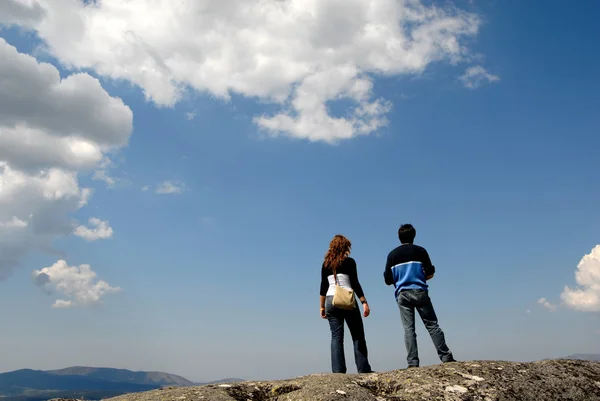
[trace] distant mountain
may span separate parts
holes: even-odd
[[[44,371],[25,369],[11,372],[0,374],[0,393],[2,401],[7,399],[3,397],[26,396],[32,396],[41,395],[41,393],[53,393],[57,391],[79,393],[89,391],[107,391],[113,394],[116,392],[121,394],[133,392],[145,391],[161,387],[134,383],[122,383],[96,379],[83,376],[67,375],[55,375]]]
[[[561,359],[573,359],[582,360],[595,361],[599,361],[600,363],[600,354],[573,354]]]
[[[40,401],[52,398],[75,398],[93,400],[98,400],[127,393],[146,391],[166,386],[190,386],[194,383],[182,377],[160,372],[135,372],[123,369],[84,367],[72,367],[63,369],[47,371],[24,369],[0,374],[0,401]]]
[[[192,386],[194,383],[180,376],[161,372],[132,371],[125,369],[119,369],[99,367],[91,367],[76,366],[63,369],[47,371],[47,372],[55,375],[78,376],[82,376],[109,381],[114,382],[164,386]]]

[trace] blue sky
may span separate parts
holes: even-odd
[[[600,243],[598,170],[600,59],[596,50],[600,29],[595,22],[600,6],[591,2],[505,2],[479,0],[455,4],[481,21],[475,34],[446,33],[467,49],[459,54],[431,49],[406,55],[422,59],[417,72],[406,66],[381,67],[382,75],[364,68],[372,86],[368,102],[381,97],[391,104],[386,123],[364,135],[351,128],[347,138],[328,141],[340,132],[310,109],[296,108],[294,112],[314,119],[320,138],[311,137],[302,121],[276,132],[260,129],[254,117],[279,113],[284,108],[260,97],[262,88],[275,97],[280,91],[267,74],[259,80],[238,74],[230,64],[230,99],[219,98],[219,76],[194,77],[198,60],[173,60],[138,21],[127,21],[132,31],[152,46],[174,72],[176,63],[191,65],[166,78],[189,85],[182,97],[171,96],[168,85],[158,87],[163,76],[148,81],[115,46],[129,40],[114,33],[111,43],[103,31],[59,10],[63,7],[86,13],[78,1],[38,1],[45,14],[27,19],[18,0],[14,5],[0,36],[21,53],[52,64],[64,78],[80,71],[99,79],[106,97],[120,98],[133,115],[132,129],[119,131],[127,139],[102,154],[113,162],[108,168],[99,161],[86,170],[74,164],[59,168],[77,173],[79,187],[94,189],[86,205],[63,212],[65,220],[81,226],[94,217],[110,225],[110,233],[89,240],[55,231],[48,242],[32,238],[0,286],[0,315],[4,317],[0,370],[91,365],[167,371],[200,381],[236,376],[251,379],[281,378],[329,370],[329,327],[318,315],[319,269],[330,238],[340,232],[351,239],[361,281],[373,313],[364,321],[372,366],[379,371],[405,367],[402,326],[391,288],[384,285],[382,276],[386,255],[397,243],[396,231],[401,223],[410,222],[417,227],[417,242],[427,248],[438,271],[429,290],[455,358],[529,360],[566,355],[577,352],[598,353],[600,249],[582,265],[584,281],[578,286],[574,278],[580,260]],[[75,289],[90,283],[65,279],[67,270],[44,270],[48,281],[41,289],[31,277],[60,260],[71,266],[90,265],[98,278],[122,290],[105,293],[94,303]],[[421,325],[418,334],[422,362],[437,363],[432,344]],[[0,141],[16,121],[34,126],[35,112],[23,117],[0,116]],[[481,85],[469,88],[459,79],[472,65],[484,67]],[[330,116],[341,116],[353,99],[320,98],[330,107]],[[111,0],[96,10],[108,27],[118,26]],[[86,30],[86,43],[59,33],[52,25]],[[0,150],[0,160],[17,169],[27,164]],[[165,181],[182,190],[166,194],[155,193]],[[100,170],[113,179],[113,186],[92,177]],[[359,65],[363,54],[358,51],[342,61]],[[341,32],[354,21],[349,19],[334,20]],[[583,292],[561,299],[566,286]],[[51,308],[56,299],[71,303],[69,308]],[[303,77],[286,83],[311,88]],[[0,240],[18,237],[0,227]],[[29,205],[26,194],[9,201]],[[355,372],[347,340],[348,367]],[[327,88],[335,74],[321,82],[319,88]],[[26,180],[43,173],[27,170]],[[109,48],[115,59],[103,64]],[[170,22],[156,23],[157,32]]]

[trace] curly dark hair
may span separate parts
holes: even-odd
[[[338,234],[334,236],[329,245],[329,248],[325,255],[324,261],[323,268],[331,268],[334,272],[349,255],[351,251],[351,241],[341,234]]]

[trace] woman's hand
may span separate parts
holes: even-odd
[[[364,303],[363,306],[363,315],[365,318],[369,316],[370,314],[370,308],[368,304],[369,303]]]
[[[320,314],[321,318],[325,319],[327,318],[325,308],[321,308],[320,310]]]

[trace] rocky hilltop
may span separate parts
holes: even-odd
[[[481,361],[461,362],[411,369],[369,374],[317,374],[286,380],[206,385],[194,387],[170,387],[152,391],[125,395],[110,399],[110,401],[277,401],[289,400],[318,401],[341,400],[372,401],[431,400],[532,401],[555,400],[588,401],[600,400],[600,363],[580,360],[548,360],[536,362],[523,363],[496,361]]]

